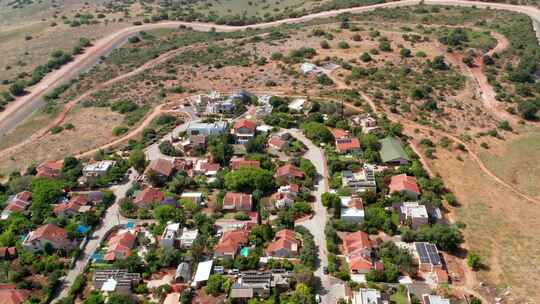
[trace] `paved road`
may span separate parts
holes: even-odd
[[[107,233],[109,231],[118,224],[123,224],[127,223],[127,219],[120,215],[120,210],[119,201],[127,196],[126,194],[138,176],[137,171],[133,170],[127,183],[111,187],[110,189],[114,192],[116,199],[115,203],[108,208],[102,222],[102,224],[93,234],[84,249],[84,251],[77,261],[74,267],[68,271],[67,275],[63,278],[63,284],[57,297],[51,302],[55,304],[58,300],[67,296],[70,288],[79,274],[83,273],[84,269],[90,260],[91,255],[97,250]]]
[[[81,55],[76,56],[74,60],[57,70],[47,75],[40,83],[29,89],[30,93],[9,104],[6,109],[0,115],[0,137],[12,130],[21,122],[27,118],[36,110],[43,105],[42,97],[55,87],[76,77],[81,73],[89,69],[99,61],[101,56],[106,55],[116,48],[120,46],[131,36],[143,30],[149,30],[163,28],[176,28],[180,26],[186,26],[198,31],[208,31],[213,30],[224,32],[243,30],[250,28],[268,28],[283,24],[300,23],[318,18],[331,17],[344,13],[360,13],[369,11],[379,8],[385,8],[415,5],[419,4],[421,0],[406,0],[400,1],[317,13],[297,18],[284,19],[272,22],[256,24],[248,26],[230,26],[196,22],[179,22],[173,21],[129,27],[120,30],[97,41]],[[532,7],[495,3],[489,3],[474,1],[452,0],[425,0],[424,3],[431,5],[440,5],[475,6],[481,8],[489,8],[513,11],[529,15],[536,23],[537,36],[540,38],[540,10]]]
[[[315,212],[314,216],[309,220],[303,221],[300,225],[305,227],[313,234],[315,243],[318,247],[319,253],[319,264],[314,274],[321,279],[322,286],[321,295],[322,303],[337,303],[337,301],[345,296],[345,286],[343,282],[323,273],[323,267],[328,267],[328,253],[326,245],[326,241],[324,231],[328,216],[326,208],[323,206],[321,198],[322,194],[328,191],[328,174],[326,165],[326,161],[323,150],[315,145],[308,139],[297,128],[283,131],[287,132],[305,144],[308,149],[304,157],[310,160],[314,165],[320,177],[316,186],[316,190],[314,191],[315,201],[313,208]]]

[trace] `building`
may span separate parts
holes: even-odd
[[[61,161],[48,161],[50,162],[45,162],[41,164],[36,168],[37,172],[36,176],[39,177],[57,178],[60,177],[62,166],[63,168],[63,162]]]
[[[223,121],[219,121],[211,123],[189,122],[186,132],[190,137],[194,135],[204,135],[208,136],[213,135],[219,135],[224,133],[227,127],[227,123]]]
[[[9,197],[6,206],[2,212],[0,218],[4,220],[8,219],[11,214],[15,212],[22,212],[26,210],[31,204],[31,200],[32,194],[28,191],[24,191]]]
[[[286,146],[287,148],[287,142],[279,137],[280,136],[271,136],[268,141],[268,146],[272,149],[276,150],[277,151],[282,151]]]
[[[348,256],[360,255],[365,256],[370,256],[372,251],[372,244],[368,234],[362,231],[357,231],[359,232],[350,233],[343,237],[342,241],[343,245],[344,254]]]
[[[400,217],[400,223],[404,225],[410,225],[412,229],[416,229],[423,225],[429,224],[429,217],[428,208],[424,205],[420,204],[417,202],[404,202],[394,204],[393,207],[398,213]]]
[[[67,233],[64,229],[57,226],[53,224],[47,224],[41,226],[35,230],[30,232],[24,239],[22,244],[23,248],[29,251],[34,252],[39,251],[44,249],[46,244],[50,244],[54,249],[61,249],[68,250],[74,247],[75,242],[70,240]]]
[[[206,113],[211,114],[227,114],[231,113],[235,110],[236,106],[233,99],[232,98],[228,98],[226,99],[222,99],[214,101],[208,103],[206,107]]]
[[[436,246],[437,245],[425,242],[414,242],[414,248],[413,252],[416,259],[418,263],[420,271],[428,272],[432,272],[438,269],[442,269],[442,261]]]
[[[316,65],[308,62],[305,62],[301,64],[300,68],[303,73],[307,75],[319,75],[323,73],[322,69]]]
[[[304,177],[304,173],[298,168],[291,164],[285,164],[277,169],[275,174],[274,177],[278,179],[289,181],[295,179],[301,179]]]
[[[139,207],[147,207],[151,205],[156,203],[160,203],[165,197],[163,193],[159,188],[149,187],[141,191],[137,193],[137,194],[133,202]]]
[[[192,287],[198,288],[208,280],[211,273],[213,264],[213,260],[209,260],[209,261],[200,262],[197,267],[195,275],[193,280]]]
[[[125,259],[131,255],[137,239],[136,235],[128,231],[119,231],[108,240],[107,245],[107,250],[104,256],[104,260],[111,262],[119,260]]]
[[[89,179],[95,179],[100,177],[106,175],[108,171],[115,163],[115,161],[108,160],[104,160],[85,165],[82,170],[83,176],[84,176]]]
[[[181,231],[180,230],[180,224],[178,223],[169,223],[164,230],[161,237],[160,242],[159,242],[161,247],[170,248],[171,248],[175,247],[176,243],[179,239]]]
[[[230,166],[232,170],[237,170],[245,168],[260,168],[260,161],[256,160],[250,160],[246,159],[243,157],[233,157],[230,161]]]
[[[396,165],[402,165],[410,163],[410,159],[403,148],[400,140],[394,137],[386,137],[386,138],[379,140],[381,147],[380,154],[382,162],[387,164]]]
[[[343,187],[346,187],[357,193],[361,193],[366,191],[370,191],[375,192],[377,188],[376,183],[374,171],[370,166],[366,165],[359,171],[355,172],[347,170],[341,172],[342,182]]]
[[[358,197],[347,197],[343,196],[345,197],[340,197],[341,201],[341,214],[340,218],[345,222],[355,224],[361,224],[364,222],[365,214],[362,198]]]
[[[17,257],[17,251],[16,247],[0,247],[0,260],[10,260]]]
[[[183,192],[181,195],[181,199],[184,200],[188,200],[193,202],[199,205],[203,202],[203,193],[201,192]]]
[[[276,192],[270,197],[270,201],[274,204],[275,208],[281,209],[282,208],[287,208],[292,206],[295,200],[295,196],[289,193],[280,192]]]
[[[88,204],[88,200],[86,196],[82,195],[76,195],[71,198],[69,202],[57,204],[54,208],[53,211],[57,216],[72,216],[78,213],[83,211],[82,207],[87,205]]]
[[[185,227],[184,227],[182,231],[182,233],[180,237],[180,244],[181,248],[191,248],[191,247],[197,238],[198,236],[198,231],[197,229],[193,229],[191,230]]]
[[[145,172],[146,175],[151,174],[158,176],[156,177],[162,181],[165,181],[170,178],[173,174],[175,170],[175,167],[173,162],[165,159],[159,158],[157,159],[152,160]]]
[[[252,195],[250,194],[231,192],[227,192],[223,199],[222,209],[226,211],[252,211]]]
[[[300,246],[300,242],[296,239],[294,231],[288,229],[284,229],[277,232],[274,238],[274,241],[267,246],[266,251],[267,256],[271,257],[286,258],[297,257],[299,253]]]
[[[229,231],[224,233],[218,244],[214,245],[214,256],[220,258],[230,258],[234,259],[236,255],[242,246],[246,246],[249,241],[249,230],[236,230],[234,231]]]
[[[437,295],[424,294],[423,296],[422,294],[422,304],[450,304],[450,300],[449,299],[445,299]]]
[[[353,138],[346,138],[336,139],[335,142],[337,152],[341,154],[353,154],[360,153],[361,151],[361,147],[359,139],[355,137],[351,137]]]
[[[354,291],[353,294],[352,300],[352,304],[381,304],[383,303],[381,293],[379,290],[373,289],[364,288],[360,288],[358,291]]]
[[[28,298],[30,297],[32,291],[20,289],[16,289],[15,285],[9,285],[5,284],[8,286],[3,287],[5,286],[0,287],[0,304],[20,304],[25,303]]]
[[[175,282],[180,283],[186,283],[190,282],[191,278],[191,268],[189,264],[185,262],[181,262],[178,266],[176,270],[175,277]]]
[[[364,133],[373,133],[381,129],[377,126],[377,120],[368,113],[369,114],[354,117],[353,120],[354,123],[361,126],[363,134]]]
[[[306,103],[306,99],[298,98],[296,99],[295,99],[290,103],[288,104],[288,108],[291,110],[299,112],[303,111],[305,108]]]
[[[195,163],[192,169],[192,174],[190,175],[203,175],[209,177],[214,177],[218,173],[221,168],[221,166],[217,163],[213,163],[206,159],[198,159]]]
[[[398,175],[392,176],[390,185],[389,186],[389,190],[390,194],[397,192],[401,192],[405,194],[410,198],[415,200],[419,198],[420,193],[420,189],[417,182],[416,178],[412,176],[408,176],[405,174]]]
[[[111,293],[114,292],[125,294],[130,294],[132,287],[138,284],[142,281],[140,274],[136,273],[130,273],[124,269],[101,269],[97,268],[93,275],[93,285],[95,290],[98,290]]]
[[[250,120],[244,119],[240,119],[242,120],[237,121],[234,126],[233,129],[233,133],[235,137],[238,144],[244,144],[246,143],[254,137],[256,133],[256,126],[257,128],[256,122]]]
[[[290,195],[294,197],[296,197],[300,191],[300,186],[297,184],[285,184],[287,185],[280,186],[278,189],[278,193],[285,193]]]

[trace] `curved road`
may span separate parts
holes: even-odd
[[[217,25],[208,23],[172,21],[160,23],[127,27],[97,41],[82,54],[75,57],[73,61],[47,75],[43,80],[30,89],[30,93],[9,104],[5,110],[0,113],[0,137],[8,133],[40,107],[44,104],[42,97],[59,85],[73,79],[99,62],[100,58],[121,45],[131,36],[143,30],[149,30],[163,28],[175,28],[181,26],[189,27],[197,31],[206,31],[215,30],[221,32],[229,32],[254,28],[268,28],[283,24],[300,23],[318,18],[333,17],[343,13],[360,13],[369,11],[379,8],[386,8],[415,5],[419,4],[421,0],[406,0],[353,8],[336,10],[307,15],[302,17],[286,19],[247,26],[237,26]],[[430,5],[441,5],[460,6],[499,9],[523,13],[531,17],[534,21],[535,29],[540,41],[540,10],[532,7],[497,3],[488,3],[475,1],[453,0],[425,0],[424,3]]]

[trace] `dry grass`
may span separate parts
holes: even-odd
[[[61,159],[68,155],[74,155],[80,152],[89,150],[112,140],[113,136],[111,131],[113,127],[121,123],[123,116],[108,109],[100,108],[78,108],[73,111],[64,122],[74,124],[75,130],[65,130],[60,133],[47,136],[35,143],[31,145],[24,146],[9,157],[0,158],[0,172],[4,175],[16,170],[23,170],[32,163],[38,163],[47,160]]]

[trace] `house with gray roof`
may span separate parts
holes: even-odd
[[[206,135],[206,136],[223,134],[227,128],[227,124],[224,120],[211,123],[191,122],[188,126],[186,131],[189,136],[198,135]]]
[[[409,157],[403,148],[402,144],[398,138],[392,137],[386,137],[386,138],[379,140],[381,147],[380,153],[381,159],[383,163],[398,165],[402,165],[407,164],[411,161]]]

